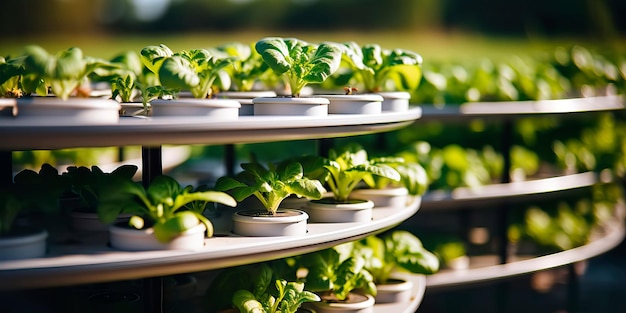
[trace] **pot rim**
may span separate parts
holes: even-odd
[[[387,99],[410,99],[411,97],[410,93],[405,91],[384,91],[376,93],[380,95],[384,98]]]
[[[276,92],[269,90],[252,90],[248,91],[222,91],[216,94],[218,99],[235,99],[240,98],[247,99],[251,99],[259,97],[277,97]]]
[[[408,194],[408,189],[404,187],[391,187],[387,188],[381,188],[383,189],[375,188],[370,188],[354,189],[353,194],[357,195],[361,194],[363,195],[367,194],[378,195],[401,196],[409,195]]]
[[[309,218],[308,214],[302,210],[285,208],[279,208],[278,211],[285,211],[294,212],[298,215],[286,216],[254,216],[242,215],[242,213],[247,212],[259,212],[262,210],[249,209],[251,210],[241,210],[233,213],[232,217],[233,221],[241,222],[254,223],[285,223],[300,222]]]
[[[305,97],[280,96],[279,96],[274,97],[261,97],[253,98],[253,104],[291,104],[314,105],[327,105],[330,103],[329,99],[317,96]]]
[[[150,103],[152,107],[179,105],[198,107],[205,107],[228,108],[240,108],[241,104],[237,100],[229,99],[215,99],[183,98],[179,98],[177,99],[160,99],[152,100]]]
[[[350,198],[350,200],[357,200],[361,202],[353,203],[324,203],[319,201],[327,199],[332,199],[332,197],[326,197],[319,200],[310,200],[308,204],[316,209],[337,210],[365,210],[370,209],[374,207],[373,201],[364,199],[358,199]]]
[[[340,302],[328,302],[324,301],[316,302],[309,302],[314,306],[322,306],[331,309],[339,310],[348,308],[353,309],[361,309],[373,306],[375,302],[374,296],[367,294],[351,292],[351,294],[357,294],[368,298],[364,301],[360,302],[352,302],[348,303],[339,301]]]
[[[47,106],[60,108],[83,109],[106,109],[119,110],[122,106],[116,101],[111,99],[97,98],[89,98],[71,97],[66,100],[56,97],[43,97],[38,96],[34,97],[25,97],[16,99],[16,104],[19,110],[20,108],[27,108],[37,106]]]
[[[121,221],[123,222],[117,222],[109,225],[109,232],[125,236],[132,236],[137,237],[154,234],[154,228],[150,227],[141,229],[136,229],[131,227],[119,226],[120,225],[127,225],[127,222]],[[205,225],[201,223],[178,234],[178,236],[182,236],[206,231]]]
[[[353,95],[337,94],[320,94],[315,96],[327,98],[330,100],[334,101],[351,102],[349,101],[366,102],[382,102],[384,99],[382,95],[376,94],[357,94]]]

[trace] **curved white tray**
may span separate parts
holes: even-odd
[[[421,117],[421,108],[417,107],[405,112],[395,112],[376,114],[331,114],[323,117],[311,116],[240,116],[238,120],[230,121],[223,121],[201,117],[120,118],[119,123],[107,125],[56,125],[34,124],[23,120],[6,118],[0,120],[0,149],[7,150],[121,146],[136,145],[147,146],[203,144],[228,144],[327,138],[368,134],[393,130],[407,126]]]
[[[0,262],[0,290],[7,290],[68,285],[134,279],[208,270],[275,259],[310,252],[333,246],[343,242],[352,241],[392,228],[416,213],[422,200],[417,197],[414,202],[405,209],[374,209],[373,221],[365,223],[309,223],[307,235],[290,237],[243,237],[230,234],[206,239],[204,248],[199,251],[158,251],[132,252],[118,251],[107,247],[107,233],[93,233],[67,234],[65,245],[61,237],[54,240],[59,243],[51,246],[47,257],[15,261]],[[226,213],[221,217],[227,220],[211,219],[216,225],[228,223],[230,216]]]
[[[505,101],[483,102],[470,102],[457,105],[445,105],[441,107],[430,105],[421,106],[423,110],[423,116],[421,120],[425,121],[440,120],[461,120],[469,118],[473,118],[482,117],[494,119],[512,119],[525,116],[536,115],[564,114],[603,111],[621,110],[625,108],[623,97],[618,95],[605,96],[550,100],[526,101]]]
[[[483,263],[480,267],[466,269],[454,270],[443,270],[426,278],[428,288],[443,288],[496,280],[530,273],[557,267],[585,260],[604,253],[615,247],[621,243],[625,236],[623,217],[620,217],[615,223],[605,228],[605,233],[600,237],[585,245],[564,251],[542,256],[529,256],[504,264],[497,264],[498,260],[498,256],[487,257],[483,256],[470,258],[470,264],[475,263]],[[486,266],[484,263],[491,264]]]
[[[584,172],[556,177],[544,178],[525,181],[481,186],[473,188],[465,187],[457,188],[451,191],[446,191],[436,190],[431,192],[427,192],[423,197],[422,210],[443,210],[456,209],[461,206],[466,207],[483,206],[488,202],[492,204],[499,201],[510,201],[519,199],[523,199],[527,200],[531,197],[538,197],[548,195],[554,192],[572,191],[580,188],[589,187],[599,183],[606,183],[612,181],[612,177],[605,177],[594,172]]]

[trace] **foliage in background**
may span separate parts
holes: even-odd
[[[520,221],[514,223],[509,227],[508,234],[509,240],[514,243],[526,240],[530,240],[547,249],[567,250],[586,244],[591,240],[595,230],[601,226],[606,226],[617,217],[621,216],[620,210],[623,210],[623,191],[621,186],[613,183],[593,186],[588,192],[583,192],[581,197],[568,200],[553,201],[537,206],[533,206],[526,208]]]
[[[592,51],[584,47],[576,45],[569,48],[559,47],[539,55],[515,56],[507,60],[496,61],[484,58],[471,61],[457,61],[451,60],[435,62],[424,62],[423,80],[420,86],[412,95],[412,102],[440,105],[482,101],[512,101],[539,100],[598,95],[609,93],[624,92],[626,84],[626,60],[624,56]]]

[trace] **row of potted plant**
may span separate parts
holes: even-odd
[[[257,41],[253,47],[239,43],[232,43],[208,49],[188,49],[175,52],[164,44],[144,47],[139,54],[132,52],[122,53],[109,60],[84,56],[80,48],[74,47],[51,55],[40,46],[25,46],[23,56],[0,59],[0,92],[5,101],[3,107],[15,106],[14,115],[24,116],[33,114],[40,119],[51,119],[59,106],[66,107],[77,97],[83,97],[76,103],[82,103],[82,107],[99,107],[101,119],[82,121],[86,123],[109,123],[117,121],[114,112],[149,114],[154,116],[171,115],[205,115],[228,119],[250,113],[250,102],[254,103],[253,115],[324,115],[330,113],[356,113],[373,114],[389,110],[408,110],[408,93],[387,95],[392,99],[387,104],[379,93],[387,90],[404,91],[417,88],[421,78],[422,57],[412,51],[384,49],[375,44],[360,46],[354,42],[339,43],[333,42],[311,43],[295,38],[268,37]],[[319,96],[305,96],[304,90],[310,83],[337,90],[330,82],[331,77],[335,84],[341,84],[347,95],[333,93]],[[288,91],[286,96],[276,96],[276,85],[283,85]],[[38,106],[42,99],[31,95],[45,96],[47,104],[54,101],[55,105]],[[246,97],[245,93],[260,88],[265,92]],[[105,96],[96,100],[92,98],[94,104],[86,104],[86,99],[95,95]],[[104,83],[104,90],[92,90],[96,83]],[[138,95],[141,99],[141,105],[132,102]],[[356,94],[359,89],[364,90],[364,94]],[[281,103],[275,108],[276,100]],[[241,109],[242,104],[248,108]]]
[[[234,228],[236,233],[248,235],[306,235],[306,220],[316,223],[339,222],[353,223],[371,221],[373,207],[405,207],[425,192],[427,181],[426,171],[418,164],[406,162],[400,157],[383,157],[369,158],[366,151],[360,145],[348,145],[339,150],[331,149],[328,158],[319,156],[306,156],[291,158],[277,164],[269,164],[267,168],[257,162],[242,164],[243,171],[232,177],[222,177],[216,181],[216,189],[231,193],[239,202],[253,195],[261,205],[261,210],[245,210],[234,214]],[[389,190],[390,187],[398,187],[385,197],[375,197],[365,190]],[[259,233],[263,230],[255,221],[273,221],[267,225],[269,233]],[[286,221],[292,221],[298,226],[294,226]],[[280,216],[286,216],[281,222]],[[360,188],[368,185],[371,188]]]
[[[59,210],[59,199],[66,203],[73,199],[80,211],[96,213],[100,222],[109,227],[111,245],[115,248],[128,250],[178,249],[195,250],[203,248],[205,236],[212,237],[213,227],[209,219],[203,214],[208,205],[244,206],[233,215],[233,233],[244,236],[269,236],[304,235],[307,231],[307,219],[313,222],[371,222],[374,203],[366,197],[361,200],[352,196],[352,190],[366,186],[385,188],[392,182],[406,192],[398,206],[403,208],[424,193],[427,180],[426,173],[419,164],[409,163],[398,157],[368,158],[366,151],[359,146],[350,145],[340,150],[330,150],[329,157],[303,156],[264,166],[256,161],[242,164],[242,171],[233,177],[225,176],[217,180],[214,188],[182,186],[173,178],[166,175],[158,176],[145,186],[133,180],[137,167],[128,165],[121,166],[110,173],[104,173],[97,167],[70,167],[64,174],[46,163],[39,172],[24,170],[16,175],[14,183],[0,194],[2,203],[0,219],[4,235],[9,234],[13,223],[24,209],[53,207]],[[306,201],[306,210],[299,210],[301,205],[288,204],[293,208],[287,209],[281,204],[285,199]],[[79,230],[91,229],[104,230],[82,220],[73,227]],[[47,197],[31,197],[29,193],[33,189],[46,190]],[[135,246],[131,238],[147,237],[148,242],[141,242]],[[3,258],[15,258],[4,248]],[[257,207],[249,207],[251,199],[256,200]],[[115,223],[120,217],[124,221]]]
[[[485,101],[514,101],[559,99],[577,97],[599,96],[610,94],[623,94],[626,89],[626,70],[624,70],[624,57],[618,51],[595,51],[589,47],[576,45],[569,47],[560,47],[531,55],[517,55],[504,59],[491,59],[487,58],[460,60],[430,61],[423,65],[423,79],[418,89],[411,93],[413,103],[424,103],[440,105],[455,105],[468,102]]]
[[[439,270],[439,262],[436,256],[424,248],[419,239],[414,235],[406,231],[397,230],[377,236],[372,235],[361,240],[338,245],[334,247],[298,256],[225,269],[213,280],[206,292],[207,301],[216,312],[226,312],[230,310],[241,312],[304,312],[303,308],[319,313],[334,312],[372,312],[375,303],[408,303],[413,296],[414,289],[411,281],[403,277],[401,273],[432,274]]]

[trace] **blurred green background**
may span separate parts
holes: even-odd
[[[422,54],[426,59],[489,57],[495,58],[549,48],[557,45],[578,44],[616,49],[623,49],[626,19],[620,18],[620,12],[626,12],[626,0],[537,0],[515,1],[481,0],[384,0],[142,0],[23,0],[4,2],[0,11],[0,25],[4,31],[0,37],[0,54],[17,55],[25,44],[36,43],[51,51],[79,45],[88,55],[106,58],[126,49],[139,50],[146,45],[165,43],[174,49],[207,47],[230,41],[254,41],[269,35],[292,36],[311,41],[333,40],[338,41],[353,40],[362,44],[375,42],[387,47],[410,49]]]

